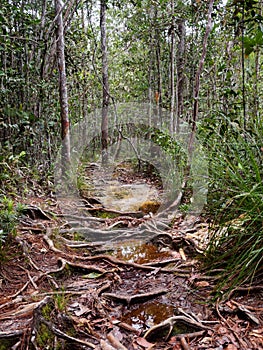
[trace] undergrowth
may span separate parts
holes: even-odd
[[[218,296],[228,292],[238,286],[244,284],[248,285],[262,281],[263,275],[262,261],[263,257],[263,228],[262,224],[263,214],[263,144],[261,130],[252,130],[244,132],[237,124],[228,121],[228,133],[217,133],[206,143],[210,154],[210,177],[209,210],[214,219],[214,224],[211,230],[211,237],[206,254],[205,266],[211,270],[221,269],[219,281],[216,287],[216,292]]]
[[[12,238],[16,233],[16,227],[19,215],[21,214],[25,206],[19,203],[16,206],[13,200],[5,196],[1,196],[3,197],[0,197],[0,260],[2,260],[5,254],[4,246],[8,239]]]

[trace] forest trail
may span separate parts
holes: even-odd
[[[204,258],[203,249],[208,233],[208,223],[203,219],[180,213],[176,214],[169,228],[160,230],[154,226],[154,214],[138,211],[142,198],[147,201],[160,200],[162,192],[157,180],[121,169],[114,180],[108,180],[118,187],[110,195],[104,191],[110,183],[106,183],[100,188],[96,182],[96,194],[82,190],[82,197],[89,211],[88,221],[72,213],[70,221],[65,221],[55,198],[33,197],[26,199],[27,207],[20,221],[17,237],[10,245],[14,255],[1,265],[0,314],[0,349],[75,349],[128,350],[223,349],[262,349],[262,308],[260,304],[260,290],[236,289],[223,301],[212,301],[217,272],[209,274],[201,270],[200,258]],[[103,243],[86,241],[80,233],[87,223],[104,232],[108,228],[113,231],[125,227],[132,231],[142,224],[157,230],[145,240],[123,240],[107,246]],[[116,205],[126,196],[130,197],[129,206],[122,206],[125,216]],[[128,190],[138,186],[139,190],[136,204]],[[146,198],[141,197],[142,188],[146,189]],[[114,201],[108,202],[113,193]]]

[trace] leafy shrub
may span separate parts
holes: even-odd
[[[18,217],[24,208],[23,205],[19,204],[15,207],[13,200],[10,199],[4,196],[0,199],[0,251],[2,250],[5,243],[8,238],[13,236],[16,232],[16,227],[18,219]]]

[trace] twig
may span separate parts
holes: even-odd
[[[93,349],[97,348],[96,347],[94,344],[84,341],[68,335],[55,327],[51,322],[46,321],[46,320],[44,317],[40,316],[39,321],[45,324],[54,334],[63,339],[68,340],[75,343],[87,346]]]
[[[189,339],[201,336],[203,336],[206,331],[204,330],[195,332],[183,334],[178,334],[177,333],[176,338],[189,338]]]
[[[109,333],[107,336],[107,338],[114,347],[119,350],[127,350],[127,348],[120,343],[118,339],[116,339],[112,333]]]
[[[244,287],[238,287],[230,291],[229,295],[228,296],[228,301],[232,295],[236,292],[237,292],[241,291],[239,292],[248,291],[246,292],[254,291],[258,291],[256,290],[262,291],[263,289],[263,285],[250,285],[252,286]]]
[[[228,328],[233,334],[240,345],[241,347],[241,349],[247,349],[248,346],[247,345],[240,337],[237,333],[238,332],[234,331],[228,322],[222,315],[219,310],[219,302],[217,299],[216,305],[216,309],[217,313],[221,320]]]
[[[119,322],[115,324],[119,325],[117,326],[122,328],[124,329],[134,333],[138,335],[140,334],[140,331],[135,328],[132,326],[124,322]]]
[[[180,341],[183,349],[186,350],[191,350],[191,349],[186,341],[185,337],[181,337]]]
[[[16,242],[18,242],[20,246],[21,246],[23,251],[23,255],[28,259],[32,267],[33,266],[37,271],[41,271],[41,270],[32,260],[30,256],[27,251],[29,247],[28,247],[26,242],[24,242],[21,238],[17,236],[18,237],[15,237]]]
[[[231,304],[232,303],[237,306],[240,307],[240,306],[244,307],[249,310],[253,311],[257,311],[262,312],[263,310],[263,308],[258,307],[246,306],[248,305],[244,306],[244,305],[237,302],[233,300],[231,300]]]
[[[116,348],[110,345],[106,342],[106,341],[102,340],[100,342],[101,349],[104,350],[117,350]]]

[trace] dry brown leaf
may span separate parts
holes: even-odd
[[[198,287],[208,287],[210,285],[208,281],[198,281],[194,283],[196,284],[195,285]]]
[[[154,349],[152,348],[156,345],[154,344],[149,342],[144,338],[139,337],[139,338],[136,339],[136,343],[141,346],[148,350]]]
[[[179,252],[181,256],[182,260],[186,261],[187,260],[183,249],[181,248],[180,247]]]
[[[230,344],[224,349],[227,350],[238,350],[238,349],[235,345],[231,344]]]

